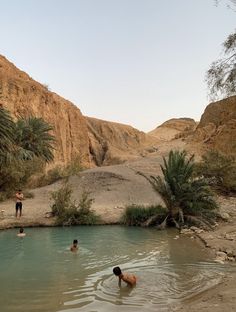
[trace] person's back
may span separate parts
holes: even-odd
[[[113,267],[113,273],[117,276],[119,277],[119,286],[121,286],[121,280],[122,280],[130,286],[135,286],[136,284],[137,279],[135,275],[134,274],[126,273],[122,273],[121,269],[119,267],[115,267],[114,269]]]

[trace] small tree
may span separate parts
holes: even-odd
[[[208,85],[210,98],[214,100],[231,96],[236,94],[236,31],[230,34],[226,40],[223,44],[223,52],[224,56],[216,61],[212,63],[210,68],[207,72],[206,79]]]

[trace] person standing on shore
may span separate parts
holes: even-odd
[[[17,219],[18,215],[20,216],[19,217],[23,216],[22,215],[22,201],[24,198],[22,191],[23,190],[18,190],[16,194],[15,193],[16,203],[15,208],[16,212],[15,215]],[[19,214],[17,213],[19,212]]]

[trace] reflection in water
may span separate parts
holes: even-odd
[[[0,287],[1,295],[0,300],[1,312],[23,312],[46,311],[89,312],[94,311],[111,312],[120,311],[121,307],[126,311],[169,311],[170,305],[175,305],[195,294],[218,283],[226,269],[218,264],[211,263],[204,251],[196,242],[184,237],[175,240],[176,231],[157,231],[153,229],[130,228],[118,226],[80,227],[66,228],[28,229],[26,238],[20,240],[16,238],[16,230],[5,231],[0,233],[1,257],[0,278],[1,282]],[[136,287],[131,288],[124,285],[119,289],[117,278],[112,273],[113,266],[120,266],[122,270],[135,274],[138,278]],[[79,242],[79,250],[77,254],[71,253],[69,249],[70,243],[78,237]]]

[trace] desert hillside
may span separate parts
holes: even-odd
[[[210,148],[215,149],[224,153],[236,155],[236,96],[233,96],[226,99],[209,104],[206,108],[202,116],[199,124],[194,134],[191,138],[192,142],[201,143],[204,149],[208,149]]]

